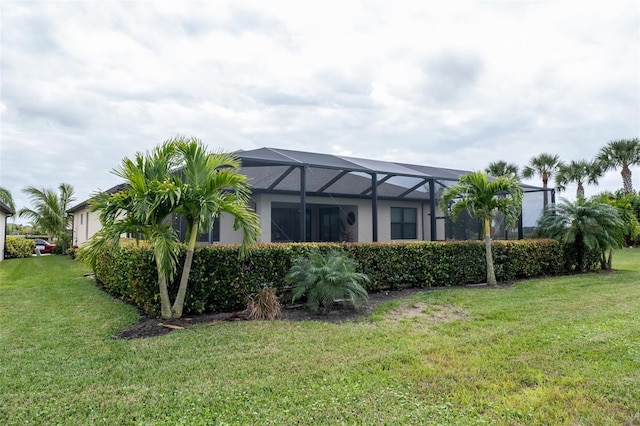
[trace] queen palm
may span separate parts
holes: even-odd
[[[94,264],[105,245],[119,243],[121,234],[130,233],[142,236],[152,246],[156,265],[161,305],[161,314],[163,318],[170,318],[172,314],[170,298],[168,292],[167,283],[175,276],[180,248],[177,235],[167,218],[176,207],[180,199],[181,181],[174,171],[180,162],[174,144],[165,143],[146,153],[137,152],[133,160],[125,157],[120,165],[111,172],[124,179],[125,184],[122,190],[113,194],[102,192],[93,195],[90,205],[92,211],[98,211],[103,228],[84,244],[79,256]]]
[[[512,163],[508,163],[502,160],[491,162],[485,169],[486,173],[493,177],[498,177],[503,176],[515,178],[519,178],[519,171],[518,166]]]
[[[535,157],[531,158],[528,165],[523,168],[522,172],[522,176],[527,179],[531,178],[536,175],[541,177],[544,190],[544,205],[545,209],[548,204],[548,192],[547,192],[549,180],[550,178],[554,177],[563,163],[558,155],[556,155],[545,153],[543,153]]]
[[[632,139],[611,141],[600,150],[596,158],[604,172],[605,171],[612,170],[620,168],[623,182],[623,189],[625,193],[629,193],[633,192],[632,173],[629,167],[635,165],[640,165],[640,139],[636,138]]]
[[[584,184],[592,184],[597,185],[599,179],[602,175],[602,169],[600,168],[598,163],[583,160],[577,161],[573,160],[568,164],[562,165],[559,170],[556,177],[557,187],[559,191],[564,191],[567,185],[573,183],[577,184],[576,195],[579,198],[584,197]]]
[[[260,232],[258,216],[249,207],[250,188],[247,178],[240,173],[240,161],[234,156],[228,153],[210,153],[199,139],[178,137],[172,140],[183,163],[181,173],[184,182],[181,187],[181,198],[175,211],[185,218],[187,225],[187,251],[179,288],[172,310],[173,317],[179,318],[182,313],[193,257],[198,235],[211,230],[215,220],[223,212],[234,218],[234,229],[242,229],[243,239],[240,249],[241,255],[246,254],[247,249],[256,242]]]
[[[478,171],[460,177],[456,184],[444,190],[439,201],[441,210],[445,212],[449,211],[451,217],[455,222],[462,211],[466,210],[470,215],[481,220],[483,225],[487,271],[487,283],[491,286],[497,285],[493,263],[491,240],[491,224],[496,212],[504,215],[507,226],[513,226],[520,213],[523,194],[519,181],[509,177],[499,177],[490,182],[486,173]]]
[[[63,251],[66,250],[66,246],[70,241],[70,236],[68,231],[72,218],[67,212],[70,205],[74,200],[74,188],[69,184],[63,183],[58,186],[58,191],[47,188],[32,186],[28,186],[22,190],[29,198],[32,204],[32,208],[23,208],[19,210],[18,217],[29,219],[33,226],[50,235],[54,241],[61,245]]]

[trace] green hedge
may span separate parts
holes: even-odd
[[[357,243],[321,243],[259,244],[245,260],[239,260],[237,246],[213,245],[196,249],[185,304],[185,314],[231,311],[244,308],[247,296],[255,292],[265,283],[284,290],[284,278],[295,257],[306,254],[313,246],[325,251],[334,248],[344,251],[358,262],[358,271],[368,275],[372,281],[366,286],[368,292],[405,287],[425,288],[486,282],[485,250],[483,242],[459,242]],[[158,315],[159,297],[152,249],[145,247],[128,246],[105,249],[95,269],[96,281],[107,291],[117,297],[134,304],[148,314]],[[497,280],[503,281],[540,276],[569,273],[572,269],[570,248],[554,240],[523,240],[519,241],[494,241],[493,248]],[[179,269],[176,278],[169,286],[171,298],[175,296],[181,271]],[[588,269],[597,268],[598,253],[594,255],[595,262]],[[181,264],[186,251],[182,249]]]
[[[12,258],[27,258],[32,256],[35,246],[35,241],[31,239],[23,238],[11,237],[7,237],[5,243],[5,256]]]

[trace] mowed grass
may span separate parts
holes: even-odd
[[[622,250],[614,255],[614,272],[525,281],[504,289],[452,289],[426,292],[407,300],[383,305],[368,319],[355,323],[333,324],[314,322],[238,322],[196,326],[161,337],[131,341],[115,340],[110,337],[138,319],[134,308],[114,301],[95,287],[83,266],[65,257],[46,256],[0,262],[0,424],[118,424],[191,425],[208,424],[398,424],[611,425],[640,423],[640,250]],[[399,310],[419,306],[417,316],[401,315]]]

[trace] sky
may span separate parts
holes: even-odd
[[[0,185],[10,190],[18,208],[30,205],[21,190],[28,186],[55,188],[64,181],[76,189],[76,205],[97,190],[105,190],[121,182],[111,171],[123,160],[177,135],[198,137],[213,150],[229,151],[273,147],[468,170],[483,170],[491,161],[504,160],[523,167],[531,158],[545,152],[559,155],[564,161],[590,159],[609,141],[640,137],[640,2],[636,1],[330,1],[12,1],[0,0]],[[586,196],[622,187],[619,171],[610,171],[593,187],[586,187]],[[632,168],[635,189],[640,189],[640,167]],[[575,185],[559,196],[574,198]],[[537,178],[524,182],[539,185]]]

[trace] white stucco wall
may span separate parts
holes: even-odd
[[[94,234],[100,230],[102,226],[99,220],[98,213],[96,212],[90,212],[88,207],[73,213],[73,245],[79,246],[86,241],[91,238]]]
[[[0,261],[4,261],[4,254],[5,240],[6,228],[7,214],[0,210]]]

